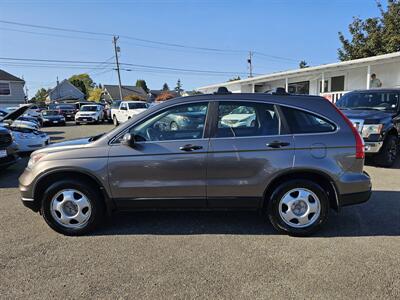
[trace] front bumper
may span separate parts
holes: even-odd
[[[380,142],[365,142],[365,152],[366,154],[371,153],[378,153],[382,147],[384,142],[382,141]]]
[[[77,122],[84,123],[93,123],[97,121],[97,119],[92,117],[79,117],[75,118],[76,123]]]
[[[25,169],[25,170],[21,175],[19,178],[19,189],[21,196],[21,200],[24,206],[28,207],[34,211],[38,211],[39,209],[39,205],[36,200],[35,202],[34,195],[33,186],[34,186],[32,174],[30,170]]]

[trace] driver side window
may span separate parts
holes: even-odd
[[[134,135],[137,142],[146,141],[182,140],[187,139],[199,139],[203,137],[203,133],[207,112],[208,103],[196,103],[192,104],[180,105],[160,112],[141,123],[131,128],[129,132]]]

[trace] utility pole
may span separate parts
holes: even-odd
[[[120,70],[118,56],[118,52],[120,52],[120,47],[117,46],[117,41],[119,38],[119,36],[114,36],[113,39],[114,48],[116,61],[116,69],[117,71],[119,84],[119,88],[120,100],[123,100],[122,91],[121,79],[120,74]]]
[[[247,60],[249,67],[249,76],[248,76],[249,78],[253,77],[253,69],[252,60],[253,52],[251,51],[249,51],[249,56]]]

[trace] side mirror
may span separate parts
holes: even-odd
[[[133,148],[135,144],[135,139],[133,135],[129,133],[126,133],[123,137],[121,143],[123,145],[128,146]]]

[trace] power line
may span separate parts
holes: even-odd
[[[237,53],[243,54],[249,51],[242,49],[228,49],[214,48],[194,46],[185,45],[176,43],[172,43],[140,38],[132,36],[126,35],[118,35],[122,38],[158,45],[160,45],[185,49],[189,49],[205,51],[219,53]],[[1,23],[18,26],[28,27],[41,29],[58,31],[85,34],[91,35],[112,37],[116,34],[90,31],[71,29],[49,26],[39,25],[17,22],[8,21],[4,20],[0,20],[0,24]],[[294,62],[298,62],[300,60],[295,59],[272,55],[258,51],[254,51],[254,53],[262,56],[276,59],[281,60],[285,60]]]
[[[178,68],[159,66],[155,66],[139,64],[125,63],[121,62],[120,65],[151,69],[164,70],[184,72],[191,72],[213,74],[230,75],[234,74],[241,75],[245,75],[245,72],[226,71],[206,70],[190,69]],[[114,66],[114,63],[109,62],[89,61],[60,60],[48,59],[19,58],[1,57],[0,56],[0,60],[5,60],[19,62],[17,61],[28,62],[53,63],[73,64],[78,67],[82,67],[82,63],[86,66],[93,64],[103,64],[112,67]],[[96,67],[94,66],[90,69],[95,69]],[[53,64],[57,67],[58,65]]]

